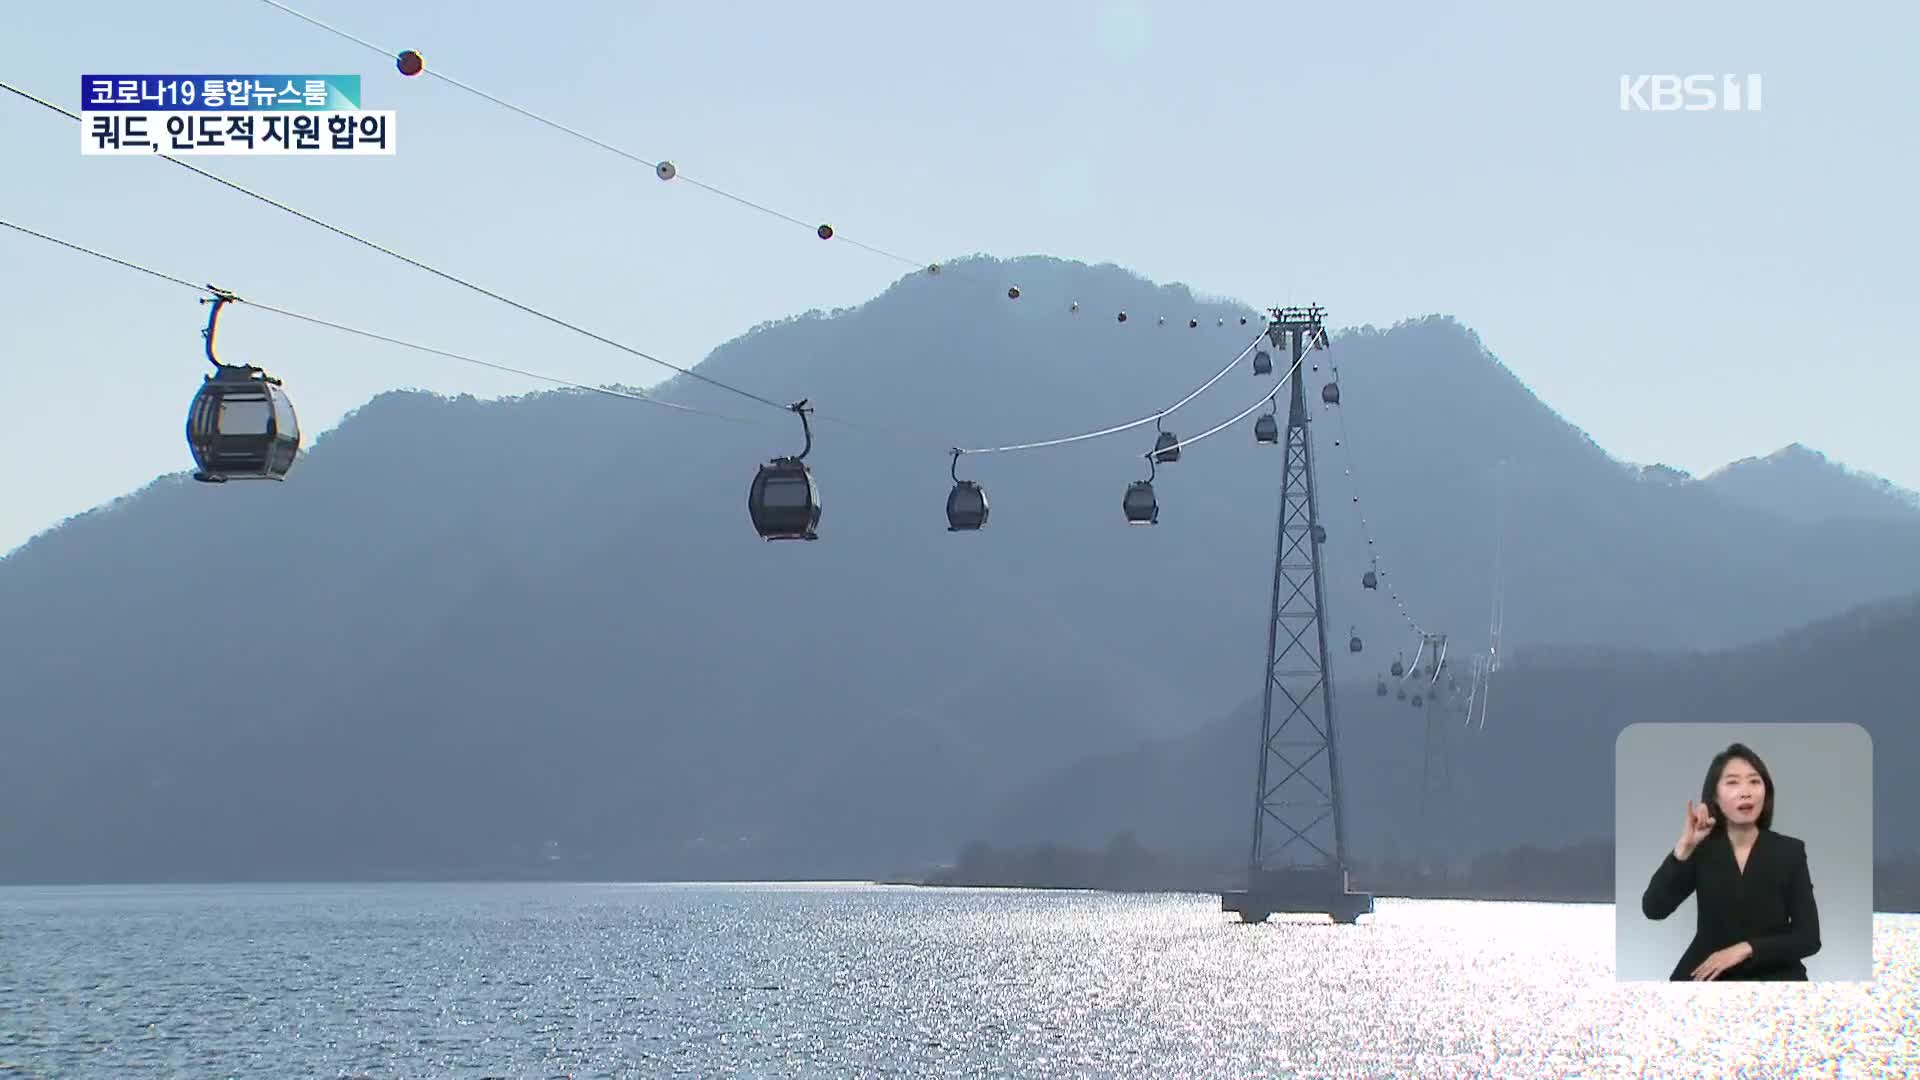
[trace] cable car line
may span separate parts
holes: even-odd
[[[1504,629],[1505,579],[1504,542],[1508,491],[1506,461],[1503,457],[1497,464],[1495,522],[1495,549],[1489,639],[1488,664],[1490,672],[1499,670],[1501,637]]]
[[[982,453],[1001,452],[1007,450],[1036,448],[1043,446],[1059,445],[1063,443],[1077,441],[1109,434],[1139,426],[1147,422],[1156,422],[1180,408],[1194,399],[1236,367],[1242,358],[1259,343],[1260,338],[1256,337],[1237,354],[1233,359],[1211,378],[1189,393],[1179,401],[1166,408],[1148,416],[1135,421],[1094,432],[1084,433],[1062,439],[1050,440],[1035,444],[1024,444],[1020,446],[995,448],[976,450],[960,450],[959,453]],[[199,173],[260,200],[268,203],[295,215],[316,224],[380,251],[449,279],[490,296],[498,296],[489,291],[420,263],[405,256],[359,237],[303,213],[269,198],[250,191],[221,177],[205,171],[167,155],[162,154],[161,156],[192,171]],[[686,373],[752,398],[763,403],[774,404],[767,399],[738,389],[686,370],[659,360],[651,356],[587,331],[533,309],[529,308],[503,297],[498,298],[515,307],[523,309],[549,320],[579,331],[598,340],[606,341],[625,351],[629,351],[667,366]],[[338,324],[303,316],[284,309],[273,308],[263,304],[255,304],[284,315],[333,326],[335,328],[357,333],[409,347],[418,347],[405,342],[366,332],[358,331],[343,324]],[[76,121],[81,119],[56,105],[0,81],[0,89],[5,89]],[[813,483],[809,472],[808,481],[812,492],[811,499],[813,514],[813,524],[817,526],[818,514],[818,507],[817,484]],[[687,411],[700,412],[710,415],[720,416],[721,414],[710,413],[690,407],[662,401],[654,398],[641,398],[648,401]],[[100,255],[90,249],[74,245],[37,233],[32,234],[90,254]],[[484,366],[497,367],[487,362],[477,361],[473,358],[463,357],[438,350],[433,350],[420,347],[424,351],[431,351],[459,359],[480,363]],[[198,291],[204,292],[208,290],[181,279],[174,279],[167,275],[157,275]],[[766,486],[757,481],[752,490],[756,493],[754,497],[757,501],[760,492],[766,490]],[[858,424],[841,418],[840,422],[856,428],[867,427],[863,424]],[[775,463],[787,460],[791,460],[797,466],[804,468],[797,457],[792,459],[776,459]],[[762,512],[766,509],[758,501],[750,502],[750,509],[758,507]],[[781,532],[779,535],[767,534],[769,539],[788,538]],[[528,372],[517,372],[536,378],[551,378]],[[566,385],[582,385],[555,379],[550,381],[560,382]],[[602,388],[584,387],[599,392],[610,392]],[[794,409],[794,406],[776,406],[785,411]],[[131,266],[123,260],[114,259],[115,262]],[[811,436],[809,428],[808,433],[808,445],[811,446]],[[773,490],[778,491],[783,490],[776,484]],[[804,412],[802,416],[804,422],[805,416]],[[731,417],[727,419],[737,419]]]
[[[1110,435],[1158,421],[1190,402],[1234,369],[1249,352],[1262,340],[1256,337],[1236,355],[1226,366],[1179,401],[1163,410],[1123,423],[1093,431],[1040,441],[993,447],[968,449],[954,448],[958,454],[992,454],[1046,448]]]
[[[1243,411],[1202,433],[1147,452],[1147,456],[1155,457],[1168,452],[1177,452],[1187,446],[1209,437],[1239,422],[1260,408],[1277,399],[1278,388],[1268,392]],[[1281,379],[1282,384],[1298,370],[1299,361],[1296,360],[1293,369]]]
[[[1470,726],[1473,721],[1473,713],[1482,689],[1483,669],[1485,661],[1485,656],[1475,656],[1472,667],[1470,687],[1466,705],[1466,726]],[[1484,711],[1480,726],[1484,730]]]
[[[1502,459],[1496,464],[1494,525],[1495,541],[1490,606],[1490,625],[1487,651],[1475,658],[1474,669],[1478,701],[1480,709],[1479,729],[1484,730],[1492,675],[1500,670],[1500,646],[1504,623],[1505,577],[1504,543],[1507,488],[1506,460]],[[1472,722],[1474,696],[1469,696],[1468,723]]]
[[[644,165],[663,181],[680,180],[697,188],[805,229],[823,239],[839,239],[853,246],[924,271],[939,273],[939,263],[914,260],[866,243],[848,238],[829,225],[808,222],[755,201],[692,178],[669,160],[653,161],[603,141],[586,133],[533,112],[429,67],[411,50],[397,54],[350,33],[322,22],[275,0],[261,0],[267,5],[371,50],[390,60],[411,56],[417,69],[409,74],[427,74],[541,124],[580,139],[627,160]]]
[[[174,276],[24,227],[0,218],[0,225],[30,236],[128,268],[173,284],[177,284],[197,292],[205,293],[209,291],[207,286],[196,284],[183,278]]]
[[[800,476],[777,477],[773,479],[793,481],[804,479],[805,494],[804,503],[811,516],[805,531],[805,539],[814,539],[813,526],[817,525],[819,514],[817,489],[802,460],[811,449],[812,441],[811,430],[806,417],[812,411],[804,400],[789,404],[784,404],[721,381],[693,370],[680,367],[652,355],[510,298],[403,254],[397,251],[306,213],[284,203],[206,170],[167,154],[161,154],[156,151],[156,155],[167,161],[303,220],[357,243],[487,297],[630,354],[767,406],[797,413],[801,418],[808,448],[797,456],[775,459],[766,466],[762,466],[761,473],[756,479],[750,498],[750,509],[754,515],[757,529],[761,526],[761,520],[770,516],[776,508],[767,500],[772,497],[769,493],[779,490],[781,499],[787,497],[785,489],[795,485],[767,482],[769,467],[779,467],[788,465],[801,472]],[[957,463],[960,455],[968,453],[998,453],[1055,446],[1113,434],[1152,422],[1157,424],[1170,414],[1194,399],[1231,371],[1244,357],[1258,345],[1261,337],[1255,337],[1229,364],[1178,402],[1164,409],[1130,422],[1076,435],[1035,442],[995,447],[966,449],[952,448],[956,489],[972,483],[959,481],[957,475]],[[1274,398],[1275,394],[1267,394],[1251,407],[1232,419],[1182,443],[1165,432],[1161,432],[1161,442],[1147,454],[1151,471],[1147,481],[1136,482],[1135,487],[1144,487],[1151,499],[1152,467],[1156,461],[1176,461],[1179,448],[1187,443],[1196,442],[1212,435],[1246,416]],[[0,82],[0,88],[77,122],[84,122],[82,117],[46,100],[4,82]],[[357,333],[365,333],[343,325],[299,315],[286,310],[268,307],[277,313]],[[759,530],[770,539],[787,538],[795,530],[774,524]],[[1157,506],[1153,507],[1151,515],[1142,520],[1137,518],[1134,512],[1134,500],[1130,489],[1128,504],[1128,520],[1135,523],[1151,523],[1157,520]],[[1337,384],[1323,388],[1323,401],[1330,405],[1339,403]],[[437,350],[424,350],[490,367],[499,367],[503,370],[515,370]],[[215,313],[221,305],[239,299],[228,294],[221,294],[216,290]],[[1414,622],[1395,592],[1394,598],[1402,614],[1417,631],[1419,625]],[[637,398],[680,409],[697,412],[702,411],[651,398]],[[366,335],[407,347],[420,348],[408,343],[378,335]],[[602,388],[589,387],[555,379],[552,381],[605,393],[613,393]],[[180,279],[172,279],[156,272],[156,276],[176,281],[200,291],[200,287]],[[1322,334],[1316,338],[1315,345],[1320,348],[1326,348],[1326,337]],[[1018,287],[1007,290],[1009,298],[1018,298]],[[822,225],[820,235],[825,238],[831,235],[831,230]],[[550,378],[532,373],[515,371],[530,377],[545,379]],[[938,273],[938,264],[926,264],[930,272]],[[1189,318],[1189,328],[1197,328],[1199,320]],[[1297,377],[1298,361],[1289,373],[1289,377]],[[1127,317],[1125,311],[1118,314],[1118,321],[1124,323]],[[300,14],[277,4],[272,4],[292,14]],[[68,245],[91,254],[98,254],[74,245]],[[866,426],[846,421],[840,421],[856,427]],[[978,517],[984,521],[984,504]],[[1249,321],[1244,315],[1240,321],[1243,326]],[[44,238],[44,234],[33,233],[29,230],[21,230]],[[1163,316],[1156,324],[1164,326],[1165,320]],[[124,265],[133,266],[121,260],[111,260]],[[1225,325],[1225,319],[1218,320],[1219,325]],[[208,334],[211,341],[211,320]],[[1351,479],[1351,468],[1346,471]],[[799,510],[798,506],[787,509]],[[468,89],[464,84],[454,83]],[[216,361],[216,366],[225,367]],[[636,396],[616,394],[616,396]],[[1373,541],[1369,535],[1369,545]],[[415,64],[419,63],[416,55]],[[1342,423],[1344,433],[1344,417]]]
[[[915,259],[846,236],[830,225],[813,223],[719,187],[690,177],[673,160],[654,160],[612,144],[583,131],[540,114],[442,72],[426,63],[417,50],[394,52],[357,35],[310,16],[278,0],[260,0],[264,4],[393,61],[404,76],[431,76],[519,115],[649,169],[662,181],[681,181],[781,221],[807,230],[822,239],[836,239],[932,276],[955,275],[955,268],[934,260]],[[1195,316],[1187,316],[1188,328],[1197,330],[1201,321]],[[1009,299],[1017,299],[1021,293],[1017,285],[1009,290]],[[1116,321],[1122,323],[1130,321],[1126,312],[1118,311]],[[1155,326],[1167,325],[1166,315],[1157,316]],[[1249,325],[1249,316],[1239,316],[1240,325]],[[1069,309],[1077,313],[1081,305],[1075,300]],[[1226,319],[1217,317],[1215,325],[1225,327]]]
[[[193,172],[329,231],[490,298],[628,353],[770,407],[786,411],[787,405],[720,381],[691,369],[684,368],[453,275],[315,217],[178,158],[156,151],[155,156]],[[78,122],[83,122],[81,117],[59,106],[1,81],[0,87]]]
[[[1464,726],[1472,726],[1474,722],[1473,716],[1476,702],[1481,710],[1477,730],[1484,730],[1486,717],[1486,703],[1490,693],[1491,672],[1485,656],[1475,656],[1472,668],[1472,683],[1468,697]]]
[[[668,401],[656,397],[587,384],[476,358],[364,330],[255,301],[245,301],[251,306],[287,317],[382,342],[503,372],[522,376],[570,388],[646,403],[732,422],[766,426],[763,422]]]
[[[500,294],[353,233],[251,189],[168,154],[156,152],[156,156],[343,237],[480,294],[607,345],[783,412],[790,406],[670,362]],[[1134,422],[1066,438],[1016,446],[962,450],[966,453],[989,453],[1038,448],[1116,433],[1162,418],[1181,407],[1231,370],[1232,364],[1176,405]],[[56,104],[1,80],[1,88],[76,122],[84,122],[80,116]],[[856,429],[878,430],[872,426],[833,415],[820,417]],[[1009,289],[1009,295],[1017,295],[1017,289]],[[894,429],[896,435],[906,434]]]
[[[671,402],[654,397],[587,384],[481,359],[393,337],[238,296],[212,286],[199,284],[1,219],[0,226],[172,283],[202,294],[218,297],[293,319],[413,350],[563,386],[740,423],[758,423],[751,420]]]
[[[1381,566],[1376,543],[1360,492],[1358,480],[1352,468],[1353,455],[1347,444],[1350,440],[1345,422],[1345,408],[1333,409],[1341,433],[1335,444],[1342,452],[1342,472],[1349,482],[1352,501],[1358,512],[1364,538],[1369,550],[1369,573],[1376,582],[1385,581],[1388,593],[1401,616],[1415,635],[1424,638],[1426,632],[1408,610],[1387,570]],[[1331,378],[1327,386],[1338,387],[1338,363],[1330,363]],[[1330,401],[1323,393],[1323,404],[1330,408],[1340,399],[1337,389]],[[1367,575],[1363,575],[1364,586]]]
[[[156,152],[156,156],[324,229],[473,291],[622,351],[783,412],[789,411],[789,405],[715,379],[696,370],[678,366],[653,355],[497,293],[360,236],[173,156]],[[56,104],[1,80],[0,88],[77,122],[84,122],[82,117]],[[834,422],[853,429],[874,432],[885,430],[896,436],[906,437],[910,434],[897,428],[886,428],[833,415],[820,414],[820,419]],[[654,398],[647,398],[661,404],[671,404]],[[1119,430],[1138,425],[1123,425]]]

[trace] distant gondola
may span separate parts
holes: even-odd
[[[1128,524],[1144,526],[1157,524],[1159,508],[1152,481],[1155,473],[1153,465],[1154,455],[1147,455],[1150,471],[1148,479],[1130,482],[1123,498],[1123,510]]]
[[[294,408],[280,381],[254,365],[228,365],[218,360],[214,344],[221,307],[237,298],[217,291],[204,335],[206,358],[216,369],[204,379],[190,405],[185,434],[197,466],[193,479],[214,484],[239,479],[284,480],[299,454],[300,434]]]
[[[989,503],[985,492],[978,482],[971,480],[961,480],[957,475],[957,464],[961,451],[954,448],[951,472],[954,482],[946,504],[946,510],[949,531],[977,531],[986,525],[989,515]]]
[[[1123,500],[1123,507],[1128,524],[1133,525],[1157,525],[1158,507],[1152,481],[1134,481],[1129,484]]]
[[[1272,366],[1270,354],[1265,350],[1260,350],[1255,352],[1253,359],[1253,373],[1257,376],[1261,376],[1271,374]]]
[[[1337,383],[1330,382],[1322,386],[1321,396],[1324,403],[1331,405],[1336,405],[1340,403],[1340,391]]]
[[[802,452],[796,456],[775,458],[760,466],[750,488],[749,501],[750,516],[757,533],[766,540],[804,539],[809,541],[817,539],[817,528],[821,515],[821,503],[817,484],[803,458],[811,451],[811,437],[807,403],[803,400],[788,407],[801,417],[806,441]]]
[[[1272,414],[1263,414],[1256,419],[1254,430],[1256,442],[1262,444],[1278,444],[1278,429],[1276,417]]]
[[[1153,454],[1154,461],[1158,463],[1173,463],[1179,461],[1181,452],[1178,438],[1174,433],[1162,431],[1157,436]]]

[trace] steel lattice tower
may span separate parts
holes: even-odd
[[[1319,518],[1308,413],[1301,362],[1305,352],[1326,346],[1323,308],[1270,308],[1267,335],[1276,349],[1291,345],[1292,366],[1263,694],[1260,749],[1247,888],[1222,893],[1222,910],[1238,913],[1244,922],[1261,923],[1273,912],[1328,912],[1336,922],[1350,922],[1373,909],[1372,896],[1348,891],[1347,854],[1326,619],[1322,548],[1326,535]]]
[[[1425,670],[1437,673],[1421,679],[1425,717],[1425,746],[1419,819],[1421,854],[1429,871],[1437,867],[1443,871],[1450,869],[1455,834],[1454,830],[1451,767],[1448,726],[1449,713],[1439,696],[1440,680],[1448,677],[1444,663],[1436,664],[1430,659]],[[1430,656],[1444,656],[1446,635],[1426,635],[1426,646]]]

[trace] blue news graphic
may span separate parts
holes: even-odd
[[[310,74],[199,75],[82,75],[82,111],[320,111],[353,110],[360,108],[360,76]]]

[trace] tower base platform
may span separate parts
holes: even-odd
[[[1239,914],[1241,922],[1251,924],[1263,923],[1274,913],[1328,913],[1335,923],[1352,924],[1361,915],[1374,912],[1374,897],[1369,893],[1357,893],[1349,890],[1346,871],[1339,869],[1309,868],[1264,868],[1253,874],[1248,889],[1229,890],[1221,894],[1221,911]]]

